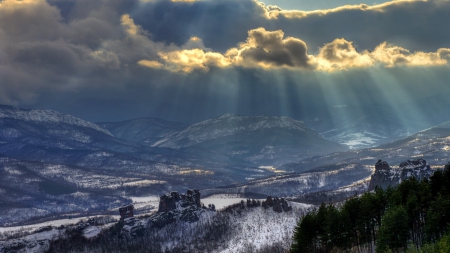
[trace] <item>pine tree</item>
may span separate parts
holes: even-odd
[[[408,222],[408,218],[406,210],[403,206],[398,206],[388,210],[382,219],[382,223],[379,232],[377,244],[377,252],[382,253],[389,249],[399,252],[398,248],[402,248],[406,249],[406,245],[409,235]]]

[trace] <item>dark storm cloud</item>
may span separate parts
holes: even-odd
[[[0,2],[0,74],[2,78],[2,103],[17,104],[32,104],[43,94],[52,89],[59,90],[79,90],[91,85],[95,85],[96,78],[101,78],[119,72],[125,75],[129,64],[133,65],[142,57],[151,58],[156,56],[158,46],[145,36],[141,28],[133,24],[121,8],[125,5],[129,5],[132,1],[86,1],[69,2],[71,9],[66,11],[66,17],[61,16],[58,4],[65,4],[59,2],[52,5],[42,0],[27,0],[23,1],[5,0]],[[103,88],[108,89],[108,85]]]
[[[337,38],[343,37],[354,42],[361,49],[370,49],[385,41],[416,51],[432,51],[438,48],[450,46],[450,34],[443,32],[450,23],[450,1],[430,0],[432,1],[397,1],[385,3],[375,7],[361,6],[357,8],[342,7],[328,13],[316,12],[307,13],[302,17],[287,17],[281,14],[274,22],[284,30],[289,36],[300,36],[310,47],[317,46]]]
[[[167,1],[156,1],[143,4],[130,14],[133,19],[151,33],[153,40],[182,45],[193,35],[202,38],[206,46],[216,51],[224,52],[235,45],[247,36],[247,31],[261,26],[269,30],[283,30],[287,36],[302,38],[313,52],[324,44],[342,37],[354,42],[361,49],[372,49],[384,41],[408,48],[414,51],[433,51],[442,47],[450,47],[450,33],[443,32],[450,22],[450,1],[402,1],[390,2],[373,7],[365,5],[342,7],[329,11],[314,12],[286,11],[271,7],[266,7],[254,1],[226,0],[216,0],[212,1],[200,1],[192,3],[183,3]]]
[[[206,46],[212,48],[217,51],[225,51],[229,48],[234,46],[244,38],[246,38],[249,30],[259,27],[265,27],[270,29],[269,23],[264,17],[264,10],[250,0],[223,0],[188,2],[175,2],[164,0],[143,3],[130,14],[137,24],[141,25],[144,29],[150,32],[153,40],[163,42],[167,44],[174,43],[181,47],[190,37],[195,36],[202,38]]]
[[[344,8],[328,13],[307,13],[299,16],[280,14],[275,18],[268,14],[283,10],[272,7],[267,8],[256,2],[248,0],[220,0],[191,2],[116,0],[2,0],[0,6],[0,103],[55,109],[95,121],[103,121],[136,117],[149,115],[190,122],[225,113],[290,115],[299,118],[316,110],[310,106],[315,103],[321,108],[325,99],[320,92],[331,90],[321,84],[322,77],[330,74],[319,72],[295,72],[300,69],[333,71],[355,67],[371,66],[378,61],[389,67],[417,65],[422,62],[444,65],[449,58],[449,34],[444,32],[450,21],[450,3],[446,1],[408,2],[382,6],[378,9],[362,8]],[[365,87],[374,84],[364,79],[371,77],[369,69],[336,74],[341,83],[349,83],[353,89],[363,82]],[[384,41],[391,42],[403,47],[388,46]],[[406,49],[436,53],[414,53]],[[440,69],[436,75],[443,75]],[[406,77],[398,76],[398,81]]]

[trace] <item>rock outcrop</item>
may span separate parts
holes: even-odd
[[[133,217],[134,215],[134,206],[131,204],[127,205],[123,205],[123,206],[119,208],[119,212],[121,217],[120,220],[122,221],[126,218]]]
[[[200,191],[196,189],[191,189],[193,190],[188,190],[186,194],[181,194],[175,191],[164,195],[160,197],[159,207],[158,211],[154,216],[150,217],[150,222],[159,227],[163,227],[168,224],[179,220],[187,222],[195,222],[199,220],[201,213],[208,210],[213,211],[215,210],[215,206],[210,204],[209,208],[201,205],[200,199]]]
[[[147,221],[138,219],[134,217],[128,217],[123,220],[123,226],[121,232],[121,236],[124,237],[134,238],[143,236],[145,232],[146,227],[148,226],[148,222]]]
[[[430,168],[425,159],[415,159],[413,160],[408,160],[399,164],[398,168],[391,168],[386,161],[379,160],[375,165],[375,173],[371,176],[371,180],[369,186],[369,191],[374,190],[376,186],[386,189],[390,186],[392,187],[397,185],[403,181],[411,177],[415,177],[419,181],[432,176],[433,172]]]
[[[188,190],[186,194],[179,194],[178,192],[174,191],[170,193],[168,193],[160,197],[160,200],[158,212],[168,212],[177,208],[176,203],[180,201],[182,201],[184,205],[194,205],[198,207],[201,207],[200,197],[201,195],[198,189],[191,189],[193,190]]]
[[[291,211],[292,209],[292,208],[284,198],[280,198],[276,197],[272,198],[271,196],[268,196],[265,201],[262,202],[262,207],[268,209],[266,208],[272,207],[273,211],[280,213],[284,211],[285,212]]]

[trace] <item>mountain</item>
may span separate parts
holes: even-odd
[[[431,168],[436,167],[441,167],[448,162],[448,153],[450,149],[450,121],[449,121],[421,131],[402,139],[375,147],[357,150],[352,150],[345,152],[338,152],[320,157],[313,157],[307,158],[299,162],[289,163],[279,167],[279,170],[302,172],[315,167],[343,163],[359,163],[372,166],[377,159],[382,159],[391,164],[399,164],[407,160],[412,159],[419,158],[427,160]]]
[[[181,170],[181,166],[188,168],[193,167],[200,169],[206,167],[214,169],[243,166],[247,168],[250,164],[235,158],[233,160],[219,153],[212,153],[208,150],[193,148],[188,150],[184,149],[175,150],[166,148],[152,147],[129,140],[117,138],[107,130],[95,124],[69,115],[47,110],[27,110],[9,106],[0,106],[0,154],[23,160],[70,165],[86,168],[119,171],[135,171],[141,173],[173,174]],[[165,125],[182,126],[176,123],[168,123]],[[128,126],[134,125],[129,122]]]
[[[72,140],[84,143],[93,141],[91,137],[84,133],[87,132],[92,135],[96,134],[102,136],[113,136],[110,132],[102,128],[97,125],[66,114],[62,114],[51,110],[28,110],[10,106],[0,105],[0,123],[2,126],[0,134],[0,140],[4,141],[17,140],[27,135],[38,135],[49,138],[65,140]]]
[[[315,132],[305,126],[302,122],[286,117],[264,116],[241,116],[230,114],[226,114],[216,118],[210,119],[190,126],[179,132],[170,135],[153,144],[154,147],[166,147],[176,149],[191,147],[199,147],[212,150],[261,165],[276,165],[291,161],[300,160],[306,157],[326,154],[338,151],[347,150],[344,146],[328,141]]]
[[[362,106],[349,104],[347,105],[337,105],[329,108],[329,112],[323,113],[327,116],[319,116],[315,118],[305,120],[305,125],[321,134],[324,138],[347,146],[351,149],[358,149],[374,147],[404,138],[414,133],[442,122],[442,120],[435,119],[431,121],[417,119],[406,114],[400,114],[389,107],[381,105]]]
[[[140,119],[135,119],[117,122],[105,122],[97,123],[97,125],[105,129],[106,129],[116,137],[122,139],[134,141],[143,144],[152,144],[157,141],[171,134],[179,131],[188,126],[185,124],[167,121],[161,119],[153,118],[138,118]]]

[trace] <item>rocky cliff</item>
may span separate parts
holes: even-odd
[[[202,213],[208,210],[213,212],[212,208],[208,208],[202,205],[200,201],[200,192],[196,189],[191,189],[193,190],[188,190],[186,194],[181,194],[175,191],[164,195],[160,197],[160,200],[158,212],[150,218],[150,222],[159,227],[163,227],[168,224],[179,220],[186,222],[194,222],[198,221],[201,214]]]
[[[375,173],[371,176],[371,180],[369,186],[369,191],[374,190],[376,186],[378,186],[384,189],[397,185],[408,178],[414,177],[418,180],[422,180],[428,178],[435,172],[431,170],[425,159],[415,159],[413,160],[408,160],[399,164],[398,168],[390,167],[386,161],[379,160],[375,165]]]
[[[272,198],[271,196],[268,196],[265,201],[262,202],[262,207],[264,207],[266,209],[272,207],[273,211],[280,213],[284,211],[285,212],[287,212],[292,211],[292,207],[289,204],[284,198],[280,198],[276,197]]]

